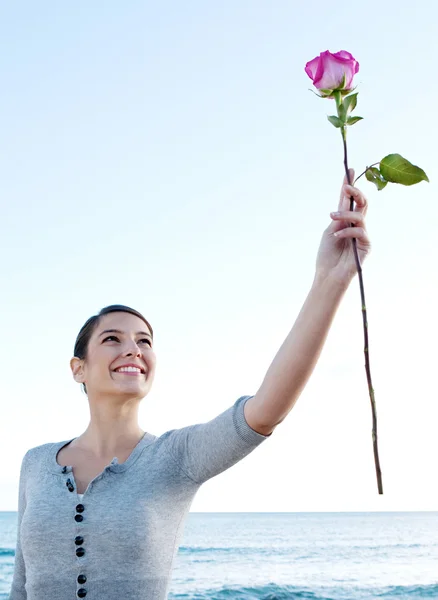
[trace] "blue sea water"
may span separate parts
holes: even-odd
[[[410,513],[189,513],[183,539],[176,558],[169,600],[378,600],[438,599],[438,512]],[[7,600],[12,578],[16,532],[16,513],[0,513],[0,600]]]

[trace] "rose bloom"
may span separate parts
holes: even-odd
[[[306,64],[305,70],[307,74],[312,80],[316,88],[320,90],[351,90],[354,76],[359,71],[359,64],[353,56],[347,51],[342,50],[334,54],[328,51],[323,52],[317,57]],[[345,75],[345,85],[342,87],[344,75]]]

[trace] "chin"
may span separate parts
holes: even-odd
[[[116,394],[124,396],[130,396],[134,398],[142,399],[148,394],[150,390],[150,386],[140,385],[142,386],[120,386],[115,390],[113,390]]]

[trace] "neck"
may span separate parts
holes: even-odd
[[[123,403],[96,402],[89,398],[90,408],[90,422],[84,433],[75,440],[75,446],[89,452],[96,458],[112,458],[131,450],[137,445],[145,433],[139,425],[138,420],[138,412],[139,402],[127,401]]]

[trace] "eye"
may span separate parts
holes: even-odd
[[[112,335],[113,336],[109,336],[103,339],[102,343],[108,340],[113,339],[117,341],[120,341],[117,337]],[[152,343],[150,339],[148,338],[144,338],[138,341],[145,342],[151,347],[152,347]]]

